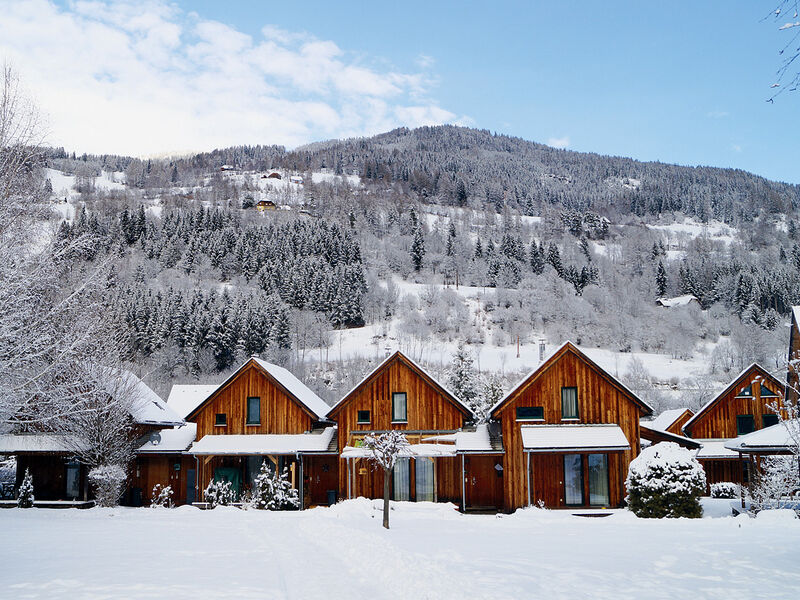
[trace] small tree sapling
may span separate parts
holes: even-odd
[[[25,474],[18,493],[17,506],[20,508],[29,508],[33,507],[35,498],[33,485],[32,476],[28,468],[26,468]]]
[[[378,435],[366,435],[361,446],[369,451],[369,459],[375,466],[384,469],[384,494],[383,517],[383,527],[389,530],[389,508],[391,473],[398,459],[409,455],[409,444],[404,433],[400,431],[391,431]]]

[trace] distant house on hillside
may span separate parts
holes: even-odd
[[[304,180],[303,181],[303,177],[295,175],[290,177],[290,182],[292,183],[299,184],[303,184]]]
[[[276,210],[277,207],[275,202],[270,200],[259,200],[256,205],[256,210],[262,212],[266,210]]]
[[[273,172],[268,175],[264,175],[263,178],[276,179],[281,180],[282,176],[277,172]]]
[[[220,171],[231,171],[235,170],[235,167],[232,165],[225,164],[220,167]]]
[[[700,307],[699,299],[696,296],[689,294],[671,298],[660,298],[656,300],[656,304],[668,308],[692,305]]]

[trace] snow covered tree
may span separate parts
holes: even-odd
[[[174,507],[173,496],[173,491],[170,485],[164,486],[157,484],[152,488],[150,508],[157,508],[159,507],[170,508]]]
[[[398,459],[408,455],[409,444],[404,433],[400,431],[394,430],[382,434],[365,436],[361,446],[369,452],[369,459],[376,467],[384,469],[384,494],[383,517],[383,527],[389,529],[389,505],[391,486],[391,476]]]
[[[478,423],[486,423],[489,419],[489,412],[494,405],[503,397],[504,393],[502,378],[495,373],[491,373],[482,379],[481,392],[475,401],[473,409]]]
[[[626,482],[628,507],[636,516],[644,518],[684,517],[697,518],[702,517],[702,508],[699,502],[700,496],[705,492],[706,478],[704,470],[691,451],[687,450],[672,442],[661,442],[644,449],[638,457],[631,461]]]
[[[410,251],[412,261],[415,271],[419,272],[422,269],[423,261],[425,254],[425,248],[424,237],[421,229],[418,225],[413,232],[413,239]]]
[[[447,376],[447,385],[450,391],[460,400],[475,412],[480,396],[480,383],[476,372],[473,365],[474,359],[471,352],[462,341],[460,342],[452,359]]]
[[[290,476],[286,468],[281,472],[271,467],[265,459],[262,463],[260,471],[255,480],[251,504],[255,509],[274,510],[284,510],[299,508],[300,502],[298,490],[292,487]]]
[[[659,260],[656,270],[655,280],[656,286],[656,296],[660,298],[665,296],[667,288],[667,273],[662,261]]]
[[[123,491],[127,475],[125,470],[122,466],[115,464],[107,464],[95,467],[90,470],[88,474],[88,478],[95,491],[95,497],[98,506],[105,507],[112,507],[118,504]]]
[[[753,511],[788,508],[794,508],[800,500],[800,472],[796,455],[778,455],[774,456],[762,456],[758,467],[753,475],[753,483],[748,492]]]
[[[209,504],[209,508],[213,509],[217,506],[228,506],[236,501],[236,494],[232,487],[231,481],[224,481],[212,479],[204,490],[204,500]]]
[[[35,498],[34,495],[34,490],[32,476],[28,468],[26,468],[24,477],[18,491],[17,506],[20,508],[29,508],[33,507]]]

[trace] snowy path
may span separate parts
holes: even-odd
[[[510,598],[653,598],[800,599],[800,577],[795,566],[800,547],[800,521],[783,518],[710,518],[699,520],[641,521],[624,512],[602,519],[579,518],[552,511],[525,510],[510,516],[460,515],[447,505],[400,504],[392,512],[392,531],[383,531],[379,503],[358,500],[327,509],[278,514],[223,508],[204,512],[186,507],[175,510],[121,509],[0,511],[0,530],[4,541],[0,555],[0,598],[237,598],[302,599],[325,598]]]

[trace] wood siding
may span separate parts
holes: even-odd
[[[367,431],[452,431],[463,427],[467,416],[464,409],[456,404],[436,385],[400,354],[396,353],[338,405],[330,415],[338,424],[339,435],[338,439],[339,453]],[[460,459],[455,469],[456,458],[437,459],[437,489],[440,500],[461,501]],[[358,461],[359,466],[356,470],[356,494],[380,499],[383,495],[383,474],[373,472],[367,461]],[[407,422],[401,423],[392,422],[392,393],[407,393]],[[342,458],[339,470],[339,490],[342,497],[347,497],[347,465]],[[370,422],[361,424],[357,422],[358,411],[370,410]],[[361,468],[366,468],[367,473],[357,474]],[[418,441],[418,437],[409,440]]]
[[[527,462],[522,443],[521,426],[534,424],[529,421],[517,422],[515,410],[519,407],[543,407],[544,424],[561,424],[561,387],[577,387],[580,424],[616,424],[620,426],[632,448],[618,455],[611,453],[608,457],[611,502],[612,506],[620,506],[624,493],[623,486],[629,462],[640,453],[639,420],[643,407],[607,377],[601,369],[583,357],[575,347],[567,345],[513,391],[503,405],[493,414],[501,420],[503,442],[505,450],[504,469],[505,473],[504,508],[508,511],[527,505]],[[533,477],[531,501],[542,499],[548,507],[563,507],[563,455],[554,453],[549,455],[531,455]]]
[[[736,397],[741,393],[742,389],[752,384],[757,378],[774,393],[782,396],[783,390],[779,382],[758,366],[754,364],[732,384],[705,409],[699,413],[696,419],[685,427],[685,434],[695,439],[732,438],[737,437],[737,415],[753,414],[756,430],[763,428],[763,414],[775,414],[767,408],[767,404],[778,401],[781,397],[761,399],[760,394],[760,386],[753,385],[753,398],[746,398]]]
[[[188,470],[195,469],[196,462],[193,456],[177,454],[142,454],[137,457],[132,466],[132,471],[128,486],[127,503],[134,504],[138,493],[141,505],[148,505],[152,499],[152,490],[155,485],[171,486],[173,491],[173,501],[177,506],[186,503],[187,493],[186,483]]]
[[[197,440],[201,440],[205,435],[254,434],[295,434],[310,431],[314,421],[308,412],[290,396],[270,377],[252,361],[240,371],[237,376],[221,389],[213,393],[210,397],[190,419],[197,423]],[[260,397],[261,421],[259,425],[246,425],[247,397]],[[227,426],[215,426],[215,417],[217,413],[227,414]]]
[[[666,430],[667,432],[682,436],[684,435],[683,431],[683,427],[686,423],[695,414],[688,409],[686,409],[676,421],[671,424]]]

